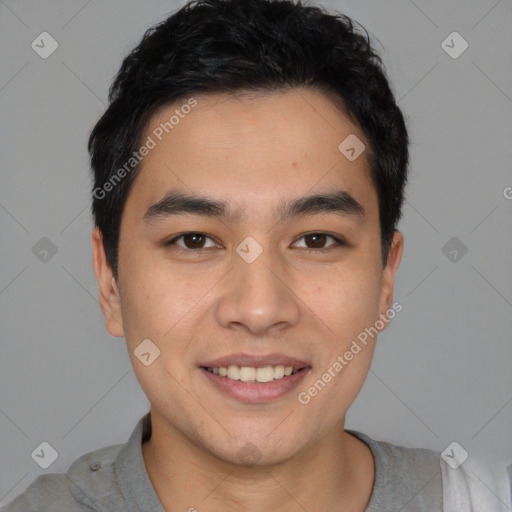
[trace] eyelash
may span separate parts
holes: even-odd
[[[181,247],[176,245],[176,241],[187,235],[199,235],[207,238],[215,242],[212,238],[204,233],[198,232],[185,232],[164,243],[165,247],[174,246],[173,250],[184,253],[199,253],[212,248],[202,248],[192,249]],[[348,245],[344,241],[339,238],[324,232],[308,232],[310,233],[303,234],[297,241],[305,237],[313,235],[323,235],[334,240],[334,243],[327,247],[318,249],[312,248],[301,248],[308,252],[324,253],[338,247]]]

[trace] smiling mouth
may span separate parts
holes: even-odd
[[[291,366],[278,365],[274,366],[254,367],[231,365],[230,366],[212,367],[202,367],[207,371],[213,374],[232,380],[246,382],[252,382],[265,383],[283,379],[292,375],[293,375],[306,368],[295,368]]]

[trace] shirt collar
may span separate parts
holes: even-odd
[[[148,475],[142,452],[142,443],[148,441],[151,436],[151,419],[149,411],[137,423],[128,441],[119,453],[116,462],[116,473],[119,487],[127,506],[127,512],[165,512]],[[381,489],[386,487],[385,477],[382,465],[382,458],[378,444],[368,436],[360,432],[346,429],[346,432],[363,441],[371,450],[375,465],[375,478],[371,496],[366,512],[371,512],[379,510],[381,505],[376,502],[376,489]]]
[[[119,453],[116,462],[116,474],[120,490],[126,503],[126,512],[165,512],[148,475],[143,456],[142,447],[142,442],[148,440],[151,435],[151,429],[150,414],[149,412],[139,420],[128,441]]]

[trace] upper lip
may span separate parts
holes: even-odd
[[[245,353],[234,353],[201,363],[199,366],[210,368],[227,367],[231,365],[235,365],[241,367],[254,367],[277,366],[282,365],[286,367],[292,367],[297,370],[310,366],[307,362],[284,354],[274,353],[262,355],[252,355]]]

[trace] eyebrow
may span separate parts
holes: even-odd
[[[156,203],[150,206],[144,215],[144,222],[149,223],[171,216],[189,214],[222,219],[233,222],[239,220],[242,215],[240,211],[233,211],[228,202],[197,195],[175,191],[171,191]],[[273,214],[279,222],[283,222],[291,218],[324,213],[333,213],[345,217],[353,217],[362,220],[365,216],[365,211],[362,205],[350,194],[344,190],[338,189],[336,190],[286,200],[277,207]]]

